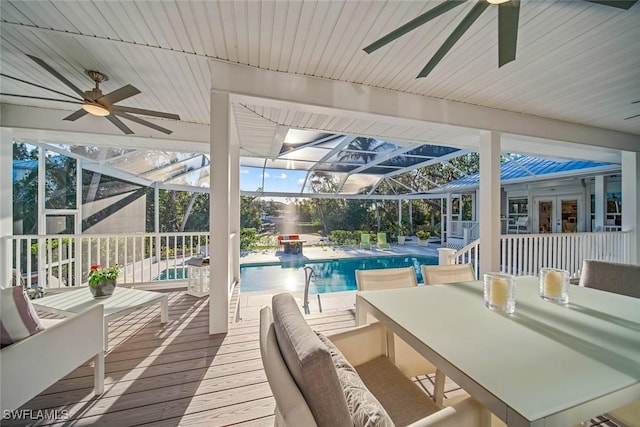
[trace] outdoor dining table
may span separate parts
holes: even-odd
[[[516,278],[516,310],[511,316],[492,311],[484,306],[482,281],[359,292],[356,297],[356,322],[364,324],[368,312],[414,348],[509,426],[571,426],[640,398],[640,299],[578,286],[570,286],[568,304],[550,302],[538,297],[538,277],[525,276]]]

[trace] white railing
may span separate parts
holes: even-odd
[[[186,260],[197,255],[208,256],[209,246],[209,232],[181,233],[98,234],[70,235],[20,235],[11,237],[11,245],[14,267],[24,279],[28,287],[39,286],[46,288],[53,288],[86,284],[88,271],[92,265],[111,266],[119,264],[122,268],[118,283],[136,283],[160,280],[178,280],[186,278]]]
[[[629,252],[630,246],[629,232],[595,232],[591,233],[569,233],[514,235],[502,235],[500,247],[500,271],[515,275],[537,275],[542,267],[553,267],[565,269],[572,275],[581,269],[583,259],[592,259],[624,263],[630,263]],[[476,240],[455,253],[453,258],[456,263],[472,263],[476,268],[476,274],[480,274],[477,267],[479,259],[480,241]]]

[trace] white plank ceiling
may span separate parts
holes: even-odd
[[[624,120],[640,113],[640,90],[640,4],[624,10],[580,0],[522,0],[516,61],[497,68],[497,8],[491,5],[426,79],[415,77],[474,4],[474,0],[452,10],[369,55],[361,48],[437,5],[442,1],[125,1],[4,1],[0,2],[0,72],[67,93],[71,90],[24,55],[38,56],[83,90],[93,87],[84,70],[99,70],[111,78],[101,86],[105,93],[131,83],[143,92],[121,103],[127,106],[177,113],[185,123],[209,124],[210,76],[208,61],[214,59],[277,71],[369,85],[387,89],[578,123],[640,135],[640,117]],[[267,152],[278,125],[404,140],[414,140],[466,145],[467,134],[438,128],[408,128],[391,123],[359,120],[244,105],[234,107],[244,154]],[[5,77],[1,79],[1,92],[44,97],[58,97],[52,93]],[[0,103],[74,110],[73,104],[3,96]],[[171,122],[160,120],[161,125],[171,128]]]

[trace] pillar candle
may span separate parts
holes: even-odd
[[[553,297],[560,297],[562,293],[563,275],[559,272],[551,270],[546,273],[544,281],[544,291],[546,296]]]
[[[500,306],[506,305],[508,301],[508,280],[501,278],[497,278],[493,277],[491,281],[491,287],[490,300],[491,304],[495,305]]]

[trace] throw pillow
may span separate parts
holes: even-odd
[[[367,388],[357,373],[357,372],[340,351],[327,337],[316,331],[317,336],[328,348],[334,363],[342,389],[344,393],[347,404],[353,423],[355,427],[389,427],[395,425],[386,411],[375,397]]]
[[[0,290],[0,348],[7,346],[30,336],[44,329],[35,309],[26,295],[22,286],[14,286],[16,287],[5,288]]]

